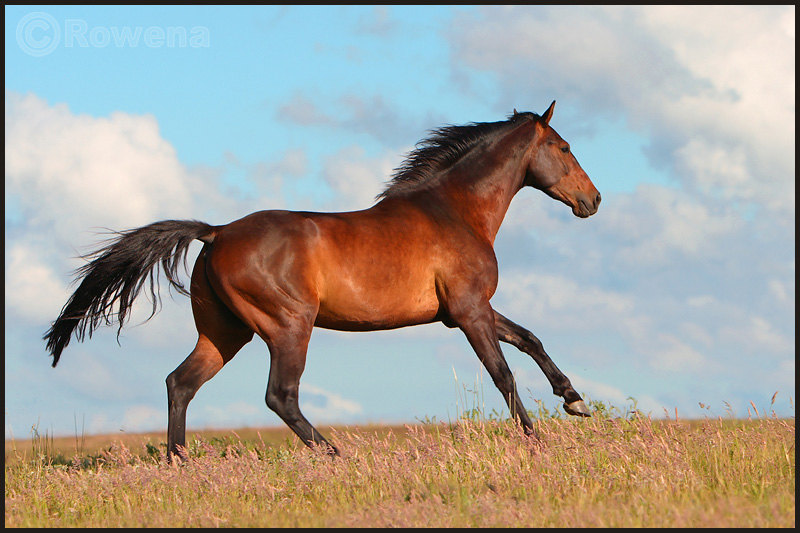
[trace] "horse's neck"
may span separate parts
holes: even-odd
[[[523,139],[517,133],[495,141],[484,150],[474,150],[450,168],[440,182],[439,195],[450,209],[456,211],[459,217],[472,228],[475,233],[483,237],[492,244],[514,196],[522,188],[527,163],[525,159],[530,140]]]

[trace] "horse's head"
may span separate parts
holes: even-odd
[[[547,194],[571,207],[574,215],[583,218],[590,216],[597,212],[601,196],[570,150],[569,146],[549,124],[554,108],[554,101],[535,125],[536,130],[531,148],[525,179],[525,184],[541,190]]]

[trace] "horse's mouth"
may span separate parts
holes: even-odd
[[[590,197],[580,192],[572,201],[573,202],[572,209],[574,215],[581,218],[587,218],[597,212],[601,201],[601,196],[599,191],[594,198],[590,199]]]
[[[544,189],[545,193],[570,207],[575,216],[581,218],[587,218],[595,214],[598,210],[600,199],[600,194],[598,193],[594,201],[589,200],[589,197],[581,193],[573,195],[568,195],[559,190],[554,188]]]
[[[586,204],[583,200],[579,200],[576,205],[572,206],[572,211],[574,215],[580,218],[587,218],[595,214],[598,210],[598,206],[590,206]]]

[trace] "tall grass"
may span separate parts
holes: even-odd
[[[350,428],[334,430],[331,435],[344,455],[334,460],[289,438],[277,443],[258,436],[243,439],[235,434],[190,440],[190,461],[180,466],[166,464],[164,442],[146,442],[132,449],[119,442],[93,453],[47,456],[47,448],[5,462],[5,526],[10,527],[360,527],[795,527],[795,420],[763,415],[748,419],[654,420],[632,407],[617,410],[595,402],[595,416],[590,419],[565,418],[541,406],[536,421],[541,441],[525,438],[513,422],[465,408],[454,422],[433,422],[381,430]]]

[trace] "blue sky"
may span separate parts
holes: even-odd
[[[718,7],[244,6],[129,7],[13,6],[5,8],[6,213],[5,218],[5,436],[27,437],[32,426],[58,434],[163,430],[166,423],[165,377],[192,350],[194,330],[187,298],[165,298],[163,310],[149,323],[135,317],[116,344],[114,327],[97,332],[90,341],[70,344],[57,368],[51,370],[41,337],[69,295],[76,255],[97,242],[96,228],[125,229],[168,218],[195,218],[219,225],[264,208],[340,211],[367,207],[405,155],[431,129],[447,124],[501,120],[514,109],[540,112],[557,99],[553,122],[605,198],[598,215],[583,221],[538,191],[525,190],[514,200],[496,244],[501,276],[494,307],[537,334],[556,363],[587,397],[623,406],[630,396],[655,417],[676,410],[685,417],[747,415],[752,406],[793,416],[795,391],[794,7]],[[350,334],[315,330],[301,387],[301,406],[314,423],[412,422],[421,418],[453,419],[463,406],[463,387],[478,388],[481,407],[501,410],[502,400],[461,335],[438,324],[389,332]],[[194,428],[280,425],[263,401],[268,370],[266,347],[256,339],[197,394],[189,409],[188,425]],[[504,348],[527,407],[558,404],[542,374],[526,355]]]

